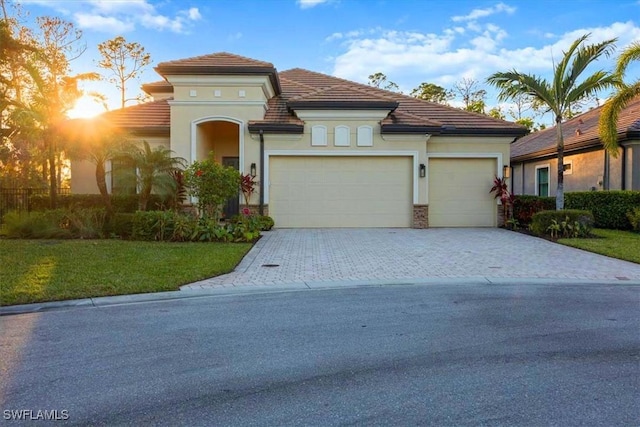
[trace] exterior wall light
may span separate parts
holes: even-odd
[[[421,178],[425,178],[426,176],[426,165],[424,164],[420,164],[419,167],[419,177]]]
[[[250,173],[251,177],[255,178],[257,174],[256,169],[256,163],[251,163],[250,168]]]
[[[503,178],[510,178],[510,171],[511,169],[509,165],[504,165],[503,168]]]

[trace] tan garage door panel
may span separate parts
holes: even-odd
[[[408,157],[331,157],[319,156],[297,157],[284,156],[282,157],[270,156],[269,214],[274,218],[277,227],[410,227],[412,219],[412,159]]]
[[[429,227],[492,227],[496,226],[497,207],[493,195],[489,193],[496,170],[496,159],[437,159],[431,158],[429,162]]]

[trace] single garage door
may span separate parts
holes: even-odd
[[[428,211],[430,227],[496,227],[497,206],[493,195],[489,193],[496,171],[496,159],[471,158],[467,159],[431,158],[428,165],[429,175]]]
[[[412,219],[412,161],[411,157],[343,156],[338,157],[320,156],[294,157],[284,156],[271,156],[269,162],[269,213],[274,219],[276,226],[285,228],[308,227],[410,227]]]

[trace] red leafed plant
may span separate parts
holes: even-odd
[[[249,201],[252,195],[256,192],[256,188],[258,183],[255,178],[250,175],[241,174],[241,181],[240,185],[245,201],[245,205],[249,206]]]
[[[503,217],[506,223],[509,207],[513,201],[513,195],[509,192],[505,177],[501,178],[495,175],[493,182],[493,186],[490,191],[490,193],[494,193],[494,198],[497,199],[499,198],[502,204],[503,213]]]

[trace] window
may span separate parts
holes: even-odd
[[[549,169],[548,165],[543,167],[536,167],[536,195],[543,197],[549,197]]]

